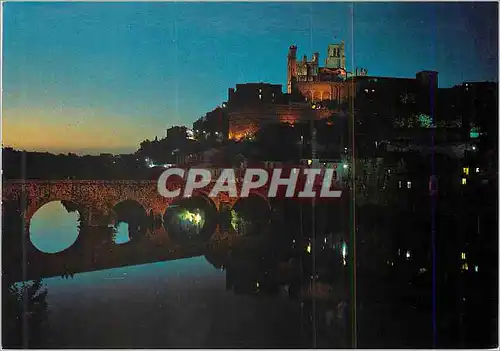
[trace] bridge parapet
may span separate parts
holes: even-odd
[[[106,215],[115,205],[126,200],[132,200],[138,202],[149,214],[151,210],[155,214],[164,214],[169,205],[179,198],[165,198],[158,193],[156,181],[104,180],[60,180],[56,181],[36,180],[11,180],[3,182],[2,197],[3,201],[18,201],[26,220],[30,220],[36,211],[45,204],[54,201],[70,201],[82,208],[91,208]],[[233,206],[239,199],[222,192],[215,197],[210,196],[210,192],[215,184],[215,180],[203,189],[197,189],[193,192],[193,196],[202,196],[211,200],[219,212],[222,203]],[[256,190],[252,190],[250,194],[259,196],[266,200],[267,189],[263,188]],[[167,183],[168,188],[177,188],[183,186],[182,182],[176,181]],[[239,180],[236,184],[238,195],[241,191],[242,184]]]

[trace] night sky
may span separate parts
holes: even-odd
[[[442,88],[466,81],[498,80],[498,3],[300,3],[4,3],[3,90],[3,145],[21,149],[83,154],[105,152],[134,152],[141,140],[164,136],[166,127],[179,124],[190,125],[195,120],[227,99],[227,89],[238,83],[261,81],[286,85],[286,56],[289,45],[297,44],[299,57],[318,51],[323,64],[328,43],[345,40],[348,70],[358,67],[367,68],[370,75],[402,77],[413,77],[418,70],[439,70],[439,83]]]

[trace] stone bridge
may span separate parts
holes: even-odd
[[[218,225],[208,241],[186,245],[173,241],[163,225],[147,229],[147,236],[136,239],[131,239],[130,243],[117,245],[110,241],[109,215],[113,213],[113,207],[126,200],[134,200],[143,207],[147,215],[153,218],[164,215],[168,207],[181,198],[165,198],[158,194],[156,181],[128,181],[87,180],[77,181],[70,180],[52,181],[28,180],[3,181],[2,197],[4,214],[9,214],[5,222],[16,221],[4,207],[14,208],[24,224],[14,225],[14,233],[11,226],[6,234],[11,238],[16,237],[14,245],[4,256],[4,267],[8,267],[9,275],[16,281],[45,277],[161,261],[195,256],[218,247],[228,248],[244,239],[233,233],[221,233]],[[44,205],[54,201],[68,201],[75,203],[85,226],[81,229],[77,240],[72,246],[58,253],[46,254],[36,249],[29,239],[30,222],[34,214]],[[211,204],[218,213],[224,205],[231,207],[240,199],[222,193],[213,198],[208,195],[216,182],[212,182],[207,187],[193,191],[192,197],[201,197]],[[168,182],[167,187],[172,190],[182,186],[181,182]],[[260,190],[249,193],[267,200],[263,194],[268,190]],[[238,194],[241,189],[241,184],[237,184]]]
[[[98,180],[64,180],[50,181],[28,180],[14,180],[3,182],[2,198],[3,202],[12,201],[19,202],[25,220],[28,225],[32,217],[41,206],[53,201],[70,201],[78,205],[80,213],[85,219],[88,224],[92,224],[92,214],[96,212],[107,216],[116,205],[126,200],[133,200],[140,204],[149,216],[164,215],[169,206],[181,198],[165,198],[158,193],[156,181],[132,181],[128,180],[120,181]],[[227,193],[219,193],[216,198],[208,196],[216,182],[212,182],[208,186],[193,191],[192,197],[203,197],[219,211],[222,205],[233,207],[239,198],[229,197]],[[259,196],[266,200],[267,189],[263,188],[250,191],[251,195]],[[184,185],[179,182],[168,182],[166,187],[171,190],[180,188]],[[241,183],[236,183],[238,194],[241,189]]]

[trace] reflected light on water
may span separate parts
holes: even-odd
[[[64,207],[61,202],[57,201],[43,205],[33,216],[30,223],[30,239],[34,246],[39,250],[46,253],[55,253],[60,252],[68,248],[76,242],[79,233],[78,224],[79,215],[78,212],[68,212]]]
[[[115,230],[114,243],[117,244],[122,244],[126,243],[130,241],[129,228],[129,224],[125,222],[121,222],[116,226]]]

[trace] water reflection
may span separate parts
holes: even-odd
[[[44,283],[49,292],[47,299],[51,329],[41,347],[71,347],[86,348],[99,347],[174,348],[187,347],[191,348],[204,347],[290,347],[301,345],[300,334],[300,307],[299,302],[277,296],[263,300],[251,299],[226,290],[226,272],[215,268],[203,256],[195,258],[78,274],[71,280],[56,278],[45,279]]]
[[[178,243],[186,244],[191,243],[200,243],[207,242],[212,236],[216,228],[218,217],[216,208],[211,200],[200,197],[193,197],[178,200],[169,206],[164,215],[163,219],[165,230],[169,233],[169,237]]]
[[[176,215],[172,217],[169,224],[169,228],[177,228],[188,236],[192,236],[191,237],[199,235],[201,231],[205,224],[205,215],[204,211],[197,208],[191,209],[180,208]]]
[[[116,244],[122,244],[137,239],[143,238],[147,230],[148,225],[147,222],[148,218],[145,210],[138,202],[131,200],[126,200],[116,204],[113,208],[113,216],[114,226],[116,230],[113,240]]]
[[[270,220],[270,213],[268,205],[263,199],[257,196],[250,196],[247,198],[243,198],[237,201],[232,209],[227,209],[229,220],[230,228],[240,235],[245,236],[256,236],[264,233],[269,226]]]
[[[43,298],[49,313],[44,316],[51,328],[43,331],[36,347],[61,348],[222,348],[232,347],[255,348],[281,348],[310,347],[312,338],[311,320],[324,320],[326,311],[332,314],[338,301],[325,299],[325,306],[314,311],[310,307],[314,292],[310,291],[310,280],[304,278],[301,256],[310,257],[304,249],[291,259],[287,253],[290,245],[268,241],[265,245],[236,247],[230,250],[210,251],[204,256],[74,274],[70,269],[63,276],[45,279],[44,284],[48,292]],[[96,227],[82,226],[81,235],[91,239],[77,242],[81,250],[64,257],[69,268],[73,260],[93,261],[96,253],[105,257],[124,257],[133,260],[143,254],[133,250],[134,245],[106,246],[107,238],[113,238],[114,244],[126,243],[132,237],[133,228],[139,229],[142,224],[120,213],[118,206],[114,224],[110,227]],[[57,225],[52,212],[41,211],[38,215],[45,231],[53,231],[61,239],[69,228]],[[204,217],[203,208],[190,206],[193,222],[198,222],[196,214]],[[326,340],[324,344],[331,347],[340,345],[338,340]],[[23,335],[22,325],[17,325],[16,333]],[[71,229],[79,228],[76,220]],[[153,255],[147,249],[144,254]],[[13,315],[8,319],[17,320]]]
[[[356,283],[356,308],[357,336],[360,347],[432,347],[430,320],[432,316],[429,271],[421,269],[426,261],[419,260],[417,246],[405,246],[396,241],[393,247],[386,247],[388,227],[378,228],[362,216],[357,231],[358,238],[356,279],[351,279],[352,246],[341,225],[329,225],[335,211],[328,208],[312,222],[308,212],[299,208],[285,213],[286,224],[267,225],[262,231],[241,240],[243,244],[203,251],[204,256],[168,261],[164,251],[179,253],[173,258],[200,255],[198,250],[184,251],[182,244],[167,246],[142,245],[145,241],[134,242],[133,235],[147,226],[118,213],[112,226],[82,227],[79,239],[67,255],[45,255],[61,259],[54,264],[56,273],[66,272],[73,279],[53,278],[44,280],[51,330],[43,332],[43,347],[98,348],[208,348],[245,347],[250,348],[321,347],[351,347],[352,287]],[[198,202],[176,207],[191,212],[185,219],[194,225],[207,226],[212,217],[205,214],[211,207]],[[55,231],[58,237],[64,237],[68,229],[57,225],[51,212],[44,212],[48,217],[43,221],[46,231]],[[223,207],[223,219],[230,226],[231,208]],[[451,325],[449,313],[444,311],[439,323]],[[265,216],[259,215],[245,219],[256,224]],[[3,210],[12,214],[7,220],[19,219],[17,211]],[[376,218],[384,214],[371,211],[361,213]],[[412,238],[422,233],[410,226]],[[245,216],[243,205],[236,208],[240,216]],[[131,245],[116,245],[128,239],[132,239]],[[313,241],[311,228],[314,224],[317,235]],[[14,267],[23,257],[13,256]],[[451,341],[455,341],[451,332],[459,328],[449,327]],[[174,210],[164,218],[173,218]],[[104,269],[126,265],[131,265],[123,268]],[[410,260],[406,254],[411,247]],[[180,230],[179,237],[187,237]],[[454,294],[450,286],[449,297]],[[17,318],[10,314],[11,322]]]
[[[123,221],[118,222],[120,223],[115,224],[114,228],[114,232],[113,241],[116,244],[122,244],[126,243],[130,241],[130,228],[128,223]]]
[[[71,213],[60,201],[56,201],[45,204],[37,211],[32,218],[30,224],[30,240],[37,249],[45,253],[58,253],[72,246],[77,240],[79,233],[78,225],[80,218],[80,214],[73,208]]]

